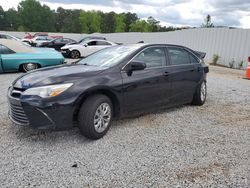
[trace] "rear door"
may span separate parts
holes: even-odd
[[[171,85],[169,78],[166,74],[168,68],[166,65],[166,48],[163,46],[151,46],[153,47],[148,47],[136,55],[131,61],[141,61],[145,63],[147,67],[143,70],[133,71],[132,75],[128,75],[126,71],[122,71],[123,87],[124,101],[124,105],[126,114],[130,114],[139,111],[149,111],[160,106],[164,105],[169,102],[169,100]]]
[[[171,102],[176,104],[183,103],[191,102],[195,91],[199,82],[200,81],[202,77],[201,64],[199,63],[199,59],[192,54],[192,53],[185,49],[181,47],[168,47],[168,55],[170,62],[170,78],[172,83],[172,87]]]

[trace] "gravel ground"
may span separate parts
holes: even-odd
[[[208,187],[250,187],[250,81],[239,78],[243,75],[244,71],[235,71],[223,68],[212,67],[208,77],[208,96],[207,103],[200,107],[187,105],[131,119],[120,120],[115,122],[105,137],[96,141],[91,141],[81,136],[77,128],[69,131],[57,132],[38,132],[27,128],[23,128],[12,125],[7,117],[7,111],[6,92],[9,85],[19,74],[0,74],[1,85],[0,90],[0,187]]]

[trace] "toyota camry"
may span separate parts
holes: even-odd
[[[156,109],[169,107],[184,104],[204,105],[207,93],[206,76],[209,70],[203,60],[205,53],[198,52],[182,46],[163,44],[134,44],[132,45],[119,45],[104,49],[93,54],[73,65],[64,65],[40,69],[25,74],[16,79],[9,88],[8,93],[8,99],[10,108],[9,113],[10,119],[16,124],[23,126],[27,125],[40,130],[50,129],[59,130],[70,128],[74,126],[78,126],[82,134],[91,139],[98,139],[102,137],[106,134],[110,127],[112,120],[133,115],[140,113],[151,112]]]

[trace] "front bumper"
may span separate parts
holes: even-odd
[[[10,88],[8,92],[9,112],[9,117],[11,121],[15,124],[22,126],[29,126],[36,129],[43,130],[62,130],[67,129],[73,127],[74,123],[73,121],[74,107],[71,103],[67,104],[62,104],[42,101],[42,99],[37,97],[27,98],[17,96],[12,94],[13,88]]]
[[[62,55],[65,57],[70,57],[70,53],[71,53],[69,49],[65,49],[67,50],[61,50]]]

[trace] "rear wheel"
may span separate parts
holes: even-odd
[[[202,81],[200,85],[198,86],[193,98],[192,104],[197,105],[203,105],[205,103],[207,95],[207,88],[206,81]]]
[[[74,50],[70,53],[71,57],[71,58],[76,59],[80,58],[80,52],[76,50]]]
[[[38,68],[38,64],[34,63],[26,63],[22,65],[22,70],[25,72],[31,71],[37,69]]]
[[[100,94],[89,97],[86,100],[83,104],[79,112],[78,117],[79,128],[82,134],[86,137],[92,139],[98,139],[103,137],[107,132],[110,126],[113,116],[113,106],[111,101],[107,96]]]

